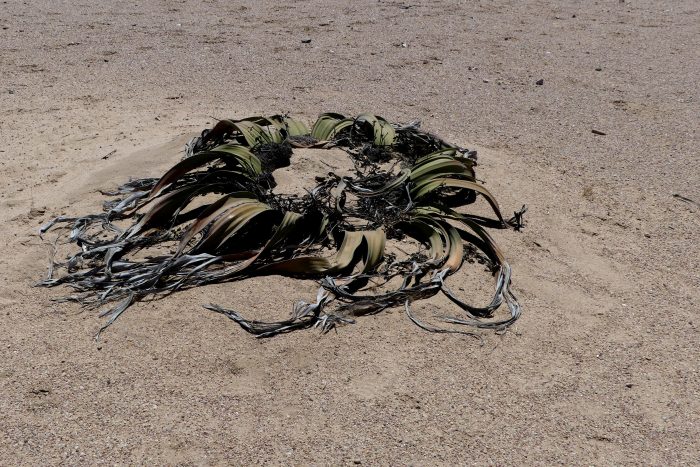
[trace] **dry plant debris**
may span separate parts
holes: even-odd
[[[52,247],[48,276],[39,285],[50,287],[68,285],[75,292],[58,300],[75,301],[90,307],[110,306],[100,314],[108,317],[100,332],[114,322],[131,305],[145,298],[162,297],[182,289],[264,275],[281,275],[316,279],[320,285],[315,302],[296,301],[290,318],[276,322],[253,321],[234,310],[215,305],[205,307],[228,316],[248,332],[263,337],[315,326],[327,331],[358,316],[377,313],[390,307],[403,306],[409,319],[428,331],[473,334],[453,327],[439,327],[419,321],[411,312],[411,303],[443,292],[462,312],[460,316],[440,318],[449,324],[503,330],[520,317],[521,309],[511,289],[511,268],[487,230],[493,228],[520,228],[525,207],[505,220],[493,195],[475,178],[476,152],[457,147],[419,129],[418,122],[400,126],[368,113],[352,118],[326,112],[309,128],[301,121],[281,115],[220,121],[187,144],[184,158],[159,178],[134,179],[109,193],[102,212],[79,217],[59,217],[41,228],[42,235],[51,229],[61,229]],[[352,177],[321,173],[305,194],[276,194],[274,170],[289,165],[295,148],[343,149],[354,166]],[[468,305],[447,286],[448,279],[469,256],[478,256],[496,278],[492,301],[484,306]],[[494,215],[488,217],[465,212],[465,207],[483,198]],[[408,253],[389,248],[390,242],[413,241],[416,249]],[[75,246],[64,262],[55,260],[58,245]],[[495,317],[495,311],[505,303],[507,314]]]

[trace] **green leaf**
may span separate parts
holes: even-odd
[[[420,181],[411,191],[413,198],[417,200],[442,187],[448,187],[465,189],[475,191],[481,194],[491,206],[498,218],[503,224],[504,221],[497,202],[491,193],[484,187],[476,182],[451,178],[442,177],[438,178],[430,178]]]
[[[311,131],[311,136],[316,139],[324,141],[326,140],[330,140],[338,134],[342,130],[352,125],[354,121],[352,118],[345,118],[342,114],[326,113],[319,116]]]
[[[345,231],[341,245],[338,249],[337,253],[333,262],[333,269],[336,271],[343,271],[353,264],[353,261],[356,257],[356,252],[362,243],[364,236],[362,232]]]
[[[282,143],[284,138],[278,129],[272,125],[264,127],[250,121],[243,120],[238,122],[233,123],[232,127],[237,129],[244,137],[248,146],[251,147],[255,147],[262,144],[275,143]]]
[[[427,161],[440,157],[446,157],[450,159],[453,159],[457,157],[457,149],[454,147],[450,147],[446,148],[443,148],[428,154],[417,159],[414,166],[417,166]]]
[[[225,154],[233,156],[238,163],[249,171],[252,175],[256,176],[262,174],[262,166],[259,158],[252,153],[249,149],[241,145],[229,144],[225,144],[216,147],[211,150],[212,153]]]
[[[435,261],[442,261],[445,255],[445,243],[439,229],[433,223],[431,218],[427,216],[416,216],[411,220],[402,224],[407,234],[422,243],[430,245],[429,249],[430,257]]]
[[[201,213],[197,219],[184,234],[180,242],[176,255],[181,255],[187,245],[195,236],[201,232],[213,221],[229,209],[237,205],[244,203],[257,202],[254,195],[248,192],[235,192],[220,198],[209,206],[206,210]]]
[[[394,128],[391,124],[381,117],[369,114],[360,114],[355,120],[356,122],[368,124],[371,129],[374,140],[374,145],[379,146],[390,146],[394,143],[396,132]]]
[[[225,189],[228,185],[220,184],[195,184],[179,188],[159,196],[147,203],[144,203],[139,209],[149,206],[150,207],[135,225],[130,228],[125,238],[130,238],[147,228],[152,228],[156,227],[167,228],[174,222],[176,217],[181,211],[185,210],[194,198],[211,193],[215,193]]]
[[[439,176],[445,176],[453,174],[462,175],[471,179],[472,181],[474,178],[474,172],[462,163],[453,158],[438,158],[423,163],[419,166],[415,167],[411,170],[410,177],[412,181],[420,182],[424,177],[432,178]]]
[[[265,117],[249,117],[249,118],[238,120],[230,120],[228,119],[219,121],[205,137],[205,141],[222,139],[225,135],[230,134],[235,138],[237,138],[239,143],[252,148],[261,144],[272,143],[280,143],[284,141],[284,137],[281,133],[274,120],[269,119]]]
[[[150,200],[157,196],[162,192],[164,188],[180,179],[184,175],[194,170],[202,168],[209,164],[218,160],[238,166],[249,172],[252,177],[261,174],[261,165],[259,159],[246,148],[238,145],[223,145],[215,148],[211,151],[206,151],[198,153],[181,161],[174,166],[163,175],[152,189],[147,199]]]
[[[193,250],[199,252],[210,251],[217,251],[231,238],[252,220],[263,213],[274,212],[274,209],[267,205],[258,201],[242,201],[241,203],[237,203],[228,209],[214,222],[204,238]]]
[[[361,272],[366,273],[373,272],[376,268],[383,260],[386,241],[386,235],[383,229],[362,232],[366,250],[363,256]]]
[[[289,117],[285,117],[283,121],[286,125],[287,133],[288,131],[289,136],[305,136],[310,134],[310,130],[308,128],[302,121],[294,119]]]
[[[448,251],[447,258],[443,266],[449,269],[451,274],[460,269],[464,258],[464,247],[462,239],[457,228],[446,222],[442,221],[440,223],[447,235],[448,245]]]

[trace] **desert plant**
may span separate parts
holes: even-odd
[[[419,321],[411,312],[410,303],[442,292],[463,311],[463,316],[443,318],[446,322],[502,330],[520,317],[520,307],[511,290],[511,268],[486,229],[520,227],[524,208],[505,220],[493,195],[475,177],[476,153],[448,143],[420,129],[417,123],[406,125],[391,124],[381,117],[365,114],[352,118],[335,113],[322,114],[310,128],[289,116],[254,117],[238,120],[222,120],[186,145],[186,156],[159,179],[135,179],[106,194],[117,198],[105,203],[102,213],[78,217],[59,217],[41,228],[42,234],[55,227],[69,228],[68,241],[80,248],[61,263],[51,257],[48,277],[39,284],[45,286],[70,285],[76,292],[61,300],[74,300],[91,307],[115,303],[101,315],[109,317],[100,332],[134,303],[146,297],[160,297],[185,288],[274,274],[317,279],[320,286],[315,303],[296,302],[291,318],[276,323],[245,319],[239,312],[216,305],[205,307],[226,315],[248,331],[261,337],[319,325],[325,332],[358,316],[375,313],[390,307],[404,306],[409,317],[422,328],[438,332],[465,332],[451,328],[439,328]],[[354,176],[340,177],[332,172],[316,178],[317,182],[304,196],[275,194],[274,170],[288,165],[295,148],[343,148],[354,164]],[[461,268],[466,255],[478,252],[497,279],[493,299],[485,306],[471,306],[456,296],[447,286],[448,277]],[[401,258],[387,251],[386,244],[404,238],[411,238],[424,247]],[[459,209],[485,198],[494,217],[477,216]],[[509,311],[506,317],[494,318],[494,311],[504,303]],[[387,289],[395,278],[401,283]]]

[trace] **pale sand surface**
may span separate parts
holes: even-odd
[[[632,1],[331,2],[299,2],[160,1],[98,2],[8,0],[0,3],[0,267],[0,464],[356,464],[695,464],[700,462],[700,322],[699,207],[673,197],[674,192],[700,202],[699,136],[700,6],[696,0]],[[97,188],[111,188],[131,176],[157,175],[178,159],[183,137],[224,118],[289,111],[309,121],[322,111],[374,112],[394,121],[423,120],[423,127],[451,141],[481,150],[479,172],[507,213],[528,203],[527,229],[496,233],[514,269],[514,285],[524,307],[523,319],[506,335],[486,334],[484,347],[469,338],[429,334],[417,328],[398,310],[363,319],[326,336],[310,331],[257,341],[228,319],[200,308],[210,300],[258,316],[287,315],[293,299],[313,294],[314,284],[272,277],[193,290],[131,308],[97,345],[91,337],[102,322],[93,312],[50,302],[62,292],[31,287],[45,272],[47,249],[36,235],[37,226],[54,215],[93,212],[101,203]],[[421,304],[425,313],[446,306],[437,300]]]

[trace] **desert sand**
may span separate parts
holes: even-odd
[[[7,0],[0,3],[0,242],[0,465],[170,464],[425,465],[483,464],[660,465],[700,463],[700,265],[700,207],[700,160],[699,118],[700,6],[697,1],[439,1],[279,2],[177,1],[99,2]],[[288,112],[309,122],[324,111],[377,113],[392,121],[421,120],[424,128],[452,142],[479,150],[479,174],[507,214],[527,203],[526,229],[495,233],[513,268],[514,288],[525,310],[521,319],[503,336],[485,331],[483,345],[468,337],[430,334],[414,326],[400,309],[365,318],[324,336],[314,329],[259,341],[228,319],[200,307],[212,301],[255,316],[287,316],[293,299],[315,290],[314,283],[271,277],[195,289],[132,307],[96,343],[93,336],[104,320],[76,305],[51,302],[65,291],[32,287],[46,274],[47,248],[37,235],[38,226],[55,216],[97,211],[103,198],[96,190],[112,188],[130,177],[156,176],[179,159],[185,139],[220,119]],[[439,312],[445,302],[421,302],[423,312]]]

